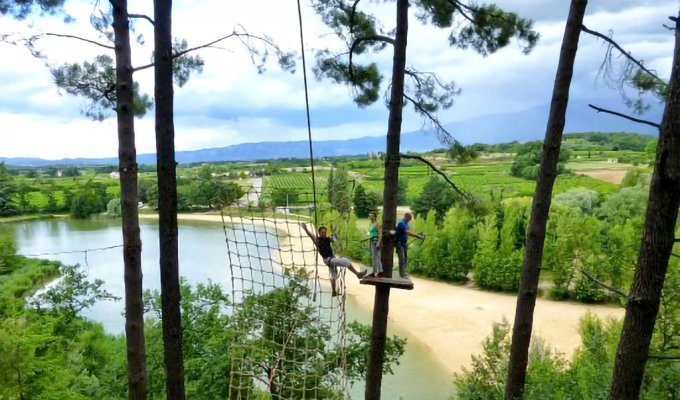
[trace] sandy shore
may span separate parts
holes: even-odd
[[[443,366],[451,372],[459,372],[461,368],[470,364],[471,355],[481,353],[481,341],[490,334],[493,322],[500,322],[503,318],[513,322],[516,302],[516,296],[482,291],[475,289],[413,277],[415,289],[411,291],[391,290],[389,322],[426,344],[431,349]],[[624,310],[618,307],[582,304],[566,302],[557,302],[538,299],[534,316],[534,334],[539,336],[553,348],[569,357],[580,342],[578,331],[579,319],[588,311],[602,318],[623,316]],[[305,251],[313,250],[313,242],[300,234],[297,224],[280,220],[259,220],[255,222],[283,232],[291,232],[289,237],[280,236],[283,250],[276,256],[284,265],[292,262],[299,266],[306,265],[311,267],[314,263]],[[374,290],[372,286],[361,285],[352,274],[347,273],[347,295],[353,297],[363,309],[369,310],[373,308]],[[222,222],[221,217],[216,215],[190,214],[180,214],[177,219],[184,220]],[[247,220],[225,217],[226,222],[241,223]],[[320,272],[326,284],[327,273],[323,267]],[[140,218],[158,218],[153,215],[140,215]]]

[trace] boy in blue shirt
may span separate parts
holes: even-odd
[[[410,230],[409,223],[412,219],[412,215],[410,212],[406,212],[403,218],[398,223],[396,227],[395,244],[395,249],[397,254],[399,267],[399,273],[401,278],[408,278],[408,274],[406,272],[408,238],[409,236],[416,237],[420,239],[424,239],[424,235],[413,234]]]

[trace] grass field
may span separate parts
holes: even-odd
[[[290,189],[295,190],[298,194],[297,201],[292,204],[304,204],[313,202],[313,196],[314,190],[311,173],[300,173],[291,172],[266,176],[263,181],[262,192],[265,202],[272,190],[279,189]],[[325,199],[327,190],[328,178],[328,171],[316,171],[315,176],[317,196],[321,196]]]
[[[492,192],[497,194],[502,192],[504,197],[533,196],[536,183],[532,181],[509,175],[511,162],[492,160],[478,160],[473,163],[463,165],[445,164],[437,166],[446,173],[450,180],[462,189],[476,196],[489,196]],[[586,160],[569,162],[568,167],[576,173],[558,176],[553,193],[558,194],[576,187],[585,187],[601,193],[607,193],[617,190],[618,186],[610,181],[587,176],[581,172],[591,170],[595,171],[608,167],[613,170],[618,170],[621,177],[633,166],[629,164],[612,164],[602,160]],[[312,184],[311,173],[288,172],[265,177],[263,188],[264,194],[275,188],[293,189],[299,194],[297,203],[311,202]],[[437,175],[427,165],[410,165],[399,168],[399,178],[406,181],[408,186],[406,196],[409,203],[419,196],[426,183]],[[367,190],[381,194],[383,190],[383,168],[369,168],[362,166],[350,170],[350,175]],[[317,174],[317,194],[324,195],[328,179],[328,173],[324,171]]]
[[[609,162],[605,160],[600,160],[600,161],[588,159],[589,160],[574,160],[566,164],[567,168],[575,174],[588,176],[595,179],[612,183],[617,184],[621,183],[627,172],[634,168],[640,168],[647,171],[651,171],[650,166],[634,166],[633,164],[613,162]]]

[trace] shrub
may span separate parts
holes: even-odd
[[[120,217],[121,215],[121,203],[120,198],[116,198],[109,201],[107,205],[107,211],[108,215],[115,217]]]

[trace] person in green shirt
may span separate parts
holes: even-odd
[[[370,244],[370,248],[372,263],[372,270],[371,277],[382,277],[384,276],[382,268],[380,249],[382,241],[382,229],[380,225],[377,221],[377,214],[374,212],[370,212],[369,215],[370,224],[368,229]]]

